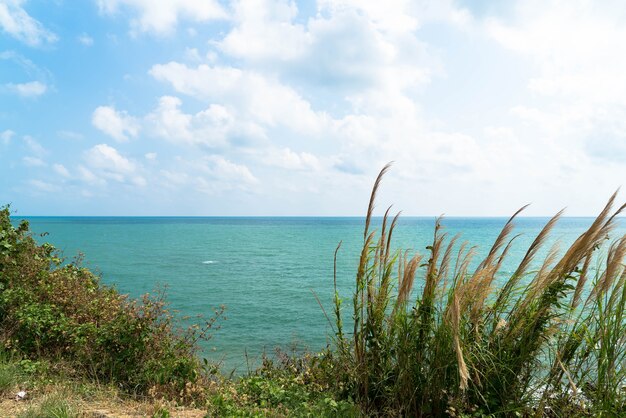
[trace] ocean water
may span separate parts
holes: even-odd
[[[316,298],[316,294],[328,312],[332,312],[333,254],[338,242],[343,241],[338,257],[338,287],[342,297],[349,298],[353,289],[360,248],[363,241],[363,218],[245,218],[161,217],[27,217],[35,234],[49,233],[37,240],[50,242],[63,251],[68,260],[83,252],[85,265],[100,273],[103,281],[134,297],[167,285],[167,299],[180,316],[210,315],[220,304],[226,307],[226,319],[219,322],[220,328],[203,347],[203,356],[221,362],[225,371],[245,371],[247,364],[257,365],[262,352],[272,353],[275,347],[295,346],[317,351],[328,344],[330,328]],[[478,246],[478,254],[485,256],[507,218],[448,218],[443,220],[444,232],[452,235],[462,232],[461,239]],[[435,218],[402,218],[394,234],[394,248],[407,249],[425,254],[432,240]],[[514,234],[521,234],[515,241],[504,271],[511,272],[548,218],[518,218]],[[565,248],[591,224],[593,218],[563,218],[554,230],[544,252],[557,240]],[[613,237],[624,235],[626,231],[623,221]],[[346,303],[345,317],[350,318],[350,303]],[[380,227],[380,218],[373,221],[374,228]]]

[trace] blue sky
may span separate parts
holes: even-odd
[[[410,215],[506,216],[525,203],[532,203],[526,215],[550,215],[566,205],[568,215],[593,215],[626,178],[626,10],[619,1],[425,1],[327,0],[299,2],[280,0],[219,1],[215,0],[136,0],[50,1],[0,0],[0,204],[9,203],[21,215],[363,215],[374,175],[387,161],[396,161],[381,192],[380,209],[390,203]]]

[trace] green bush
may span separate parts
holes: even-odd
[[[209,416],[230,416],[263,417],[267,416],[286,417],[361,417],[360,411],[352,400],[344,398],[329,385],[330,374],[323,368],[329,364],[327,355],[291,354],[277,349],[276,355],[272,358],[264,356],[262,366],[255,371],[233,382],[226,383],[210,400]]]
[[[209,331],[222,311],[216,312],[216,317],[205,321],[203,325],[182,330],[177,328],[161,293],[154,297],[147,295],[139,301],[129,300],[114,289],[101,284],[98,277],[76,263],[63,264],[55,248],[49,244],[38,245],[29,232],[28,222],[23,222],[16,228],[11,224],[9,207],[0,210],[0,343],[4,348],[28,359],[47,359],[66,363],[75,373],[103,382],[113,382],[132,392],[158,395],[165,392],[188,398],[193,397],[189,390],[189,382],[194,383],[204,377],[204,366],[197,357],[198,339],[210,337]]]

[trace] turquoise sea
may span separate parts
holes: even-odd
[[[333,253],[340,240],[343,244],[338,259],[338,282],[341,295],[347,299],[351,294],[363,232],[363,218],[264,218],[172,217],[27,217],[35,234],[49,233],[36,239],[50,242],[63,251],[68,260],[84,252],[84,264],[100,273],[103,281],[134,297],[166,285],[168,299],[181,316],[201,314],[210,316],[216,307],[226,305],[226,319],[220,322],[221,327],[203,348],[205,357],[222,362],[224,370],[245,371],[247,360],[253,365],[263,351],[271,353],[275,347],[296,344],[298,348],[321,349],[328,343],[329,326],[313,293],[318,296],[329,312],[331,307],[333,272]],[[452,235],[461,232],[462,238],[479,247],[479,254],[485,255],[507,218],[448,218],[443,220],[444,230]],[[402,218],[395,234],[395,247],[426,253],[425,247],[431,243],[435,218]],[[515,233],[519,234],[504,270],[513,270],[513,262],[518,261],[548,218],[518,218]],[[592,218],[563,218],[553,232],[552,243],[559,239],[564,246],[570,243],[590,225]],[[623,220],[614,237],[626,233]]]

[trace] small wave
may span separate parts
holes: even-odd
[[[216,261],[208,260],[206,261],[201,262],[204,264],[212,264],[216,263]]]

